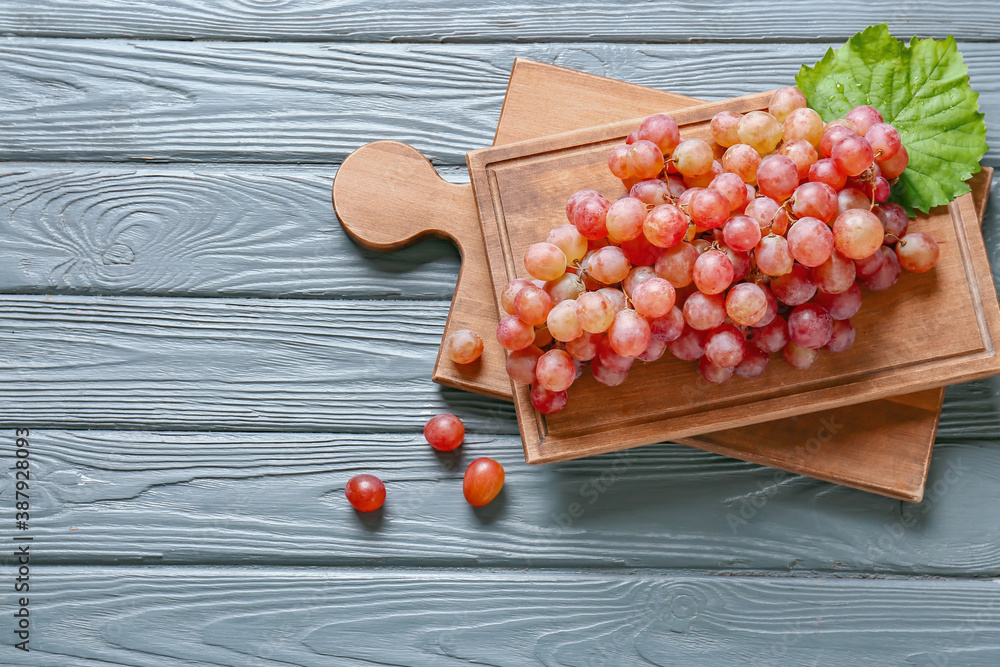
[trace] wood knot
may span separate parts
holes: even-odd
[[[113,243],[104,253],[102,259],[103,264],[108,265],[129,265],[135,262],[135,253],[128,245],[121,243]]]

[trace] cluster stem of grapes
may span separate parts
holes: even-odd
[[[500,303],[508,315],[497,325],[497,339],[508,351],[507,372],[515,382],[531,385],[531,402],[540,413],[550,414],[565,408],[571,384],[589,368],[598,383],[612,387],[624,383],[635,360],[654,362],[668,352],[679,359],[698,363],[699,374],[711,383],[722,383],[736,375],[749,380],[762,376],[775,353],[796,369],[812,366],[821,349],[841,353],[853,344],[856,332],[850,320],[862,305],[863,289],[880,292],[895,284],[902,269],[925,273],[937,263],[939,248],[929,234],[910,230],[905,209],[888,201],[892,184],[907,167],[908,155],[898,133],[872,106],[856,106],[844,118],[825,123],[797,88],[784,88],[773,94],[767,111],[719,112],[710,123],[712,141],[682,137],[675,121],[664,113],[650,116],[609,154],[608,167],[626,190],[614,203],[596,190],[578,190],[566,203],[567,222],[552,229],[545,241],[529,246],[523,261],[530,279],[515,279],[504,288]]]

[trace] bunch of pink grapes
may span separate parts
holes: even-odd
[[[591,189],[574,193],[565,207],[569,223],[553,228],[545,241],[529,246],[523,261],[531,279],[515,279],[502,291],[501,304],[507,314],[497,326],[497,339],[508,351],[507,372],[515,382],[531,385],[530,398],[537,411],[550,415],[566,406],[569,386],[588,368],[598,383],[608,386],[622,385],[635,361],[654,362],[668,352],[681,360],[697,362],[701,376],[711,383],[723,383],[735,375],[750,379],[763,375],[773,353],[797,369],[809,368],[822,349],[838,353],[852,346],[856,333],[850,319],[862,305],[863,289],[880,292],[895,284],[902,268],[919,273],[932,269],[940,249],[928,234],[908,230],[909,220],[902,206],[887,202],[892,182],[905,170],[909,158],[898,133],[872,106],[856,106],[844,118],[825,123],[797,88],[784,88],[773,94],[767,111],[721,112],[710,121],[711,141],[681,137],[676,121],[663,113],[648,117],[609,155],[608,168],[626,187],[616,202]]]

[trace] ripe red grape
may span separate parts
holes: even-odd
[[[452,414],[444,413],[431,418],[426,424],[423,431],[425,439],[434,448],[443,451],[449,451],[457,448],[462,444],[465,433],[464,425],[460,419]]]
[[[369,512],[377,510],[383,506],[386,495],[385,487],[382,481],[373,475],[369,474],[360,474],[351,478],[345,486],[345,496],[354,508],[362,512]]]
[[[505,476],[503,467],[496,461],[487,457],[482,457],[473,461],[468,467],[465,473],[463,483],[463,493],[468,503],[474,507],[482,507],[493,501],[500,492],[504,484]]]

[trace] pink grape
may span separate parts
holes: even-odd
[[[723,147],[729,147],[740,142],[737,130],[739,123],[743,116],[742,114],[730,111],[723,111],[716,114],[712,119],[710,123],[710,130],[713,138],[716,143]]]
[[[530,399],[534,408],[541,414],[553,414],[564,409],[568,401],[568,395],[566,391],[553,392],[537,384],[531,388],[530,395]]]
[[[801,217],[787,232],[786,237],[790,254],[799,263],[808,267],[816,267],[828,260],[834,250],[834,237],[830,227],[824,222],[814,217]]]
[[[667,347],[667,343],[664,341],[655,339],[651,339],[649,345],[645,351],[636,358],[645,362],[651,362],[660,359],[666,351]]]
[[[514,301],[515,313],[521,321],[532,326],[538,326],[545,323],[546,319],[554,304],[550,296],[542,289],[533,285],[529,285],[520,290],[517,294]]]
[[[829,158],[822,158],[813,163],[810,167],[808,177],[811,182],[824,183],[836,190],[840,190],[846,185],[847,179],[847,175],[840,171],[835,162]]]
[[[594,334],[606,332],[613,322],[616,311],[610,299],[598,292],[587,292],[582,294],[575,300],[576,318],[582,329],[586,332]]]
[[[586,189],[575,192],[567,201],[566,208],[566,216],[570,223],[572,223],[576,214],[576,209],[580,203],[589,198],[595,197],[603,199],[602,195],[596,191],[591,189]]]
[[[747,345],[745,351],[743,359],[734,369],[736,374],[746,379],[753,379],[761,376],[765,371],[769,362],[769,355],[754,345]]]
[[[572,383],[577,375],[573,359],[566,351],[558,349],[551,349],[540,356],[536,364],[535,374],[537,382],[546,389],[553,392],[565,391]]]
[[[627,303],[626,295],[620,290],[616,288],[612,288],[605,287],[596,291],[611,302],[614,312],[617,313],[626,307]]]
[[[626,143],[614,147],[609,154],[608,165],[609,169],[613,175],[622,180],[632,177],[631,169],[627,163],[626,159],[630,146]]]
[[[754,328],[750,336],[750,342],[766,353],[774,353],[780,351],[790,340],[788,334],[786,320],[779,315],[776,315],[769,324],[759,328]]]
[[[767,305],[764,315],[758,322],[749,326],[756,327],[763,327],[768,325],[777,316],[778,304],[777,299],[768,285],[759,283],[758,287],[764,292]]]
[[[830,156],[840,170],[849,176],[858,176],[872,165],[874,158],[872,147],[863,137],[852,135],[844,138],[835,144]]]
[[[856,273],[856,264],[835,250],[826,262],[812,269],[812,279],[816,284],[818,288],[829,294],[834,294],[846,291],[855,283]]]
[[[833,233],[836,249],[846,257],[857,260],[866,258],[877,251],[882,245],[884,234],[884,229],[881,222],[876,215],[867,210],[861,209],[851,209],[839,215],[833,223]]]
[[[921,232],[912,232],[905,235],[896,245],[895,254],[901,267],[911,272],[918,273],[926,272],[936,265],[940,251],[937,243],[928,234]]]
[[[599,384],[610,387],[619,386],[624,383],[628,375],[628,370],[619,371],[611,369],[597,358],[591,362],[591,371],[595,379]]]
[[[794,200],[792,207],[793,212],[798,218],[809,217],[818,219],[825,223],[832,221],[837,213],[838,203],[837,189],[827,184],[820,182],[807,182],[798,186],[793,194]]]
[[[785,141],[805,140],[815,147],[819,146],[825,126],[819,114],[811,108],[806,107],[793,110],[783,122],[783,133]]]
[[[720,367],[710,361],[707,356],[702,356],[699,361],[699,374],[707,381],[714,384],[720,384],[730,379],[734,371],[734,367]]]
[[[842,140],[851,136],[856,136],[856,133],[852,130],[839,125],[828,125],[823,134],[819,146],[820,152],[824,158],[831,158],[834,146]]]
[[[636,132],[637,139],[652,141],[665,156],[670,156],[680,142],[680,135],[678,125],[670,116],[663,114],[655,114],[644,119],[640,124]]]
[[[858,281],[862,286],[872,291],[883,291],[893,286],[898,279],[901,271],[901,267],[896,254],[889,246],[883,246],[879,251],[883,256],[883,261],[879,269],[869,277],[859,278]]]
[[[797,87],[785,87],[775,91],[769,102],[768,111],[779,123],[784,123],[789,115],[795,110],[807,107],[807,101],[805,96]]]
[[[512,315],[515,313],[514,300],[518,292],[523,288],[527,286],[534,286],[531,281],[524,279],[514,279],[507,284],[501,294],[501,306],[507,313]]]
[[[502,318],[498,324],[496,336],[499,343],[506,349],[512,351],[520,350],[529,346],[534,342],[535,336],[534,328],[520,320],[515,314]]]
[[[771,289],[777,299],[789,306],[797,306],[807,302],[813,297],[816,292],[817,288],[812,279],[810,270],[799,263],[795,263],[790,271],[772,280],[770,284]]]
[[[635,357],[642,353],[648,346],[651,335],[650,327],[646,319],[630,308],[617,313],[608,334],[607,338],[615,352],[624,357]]]
[[[883,177],[891,180],[901,175],[908,165],[908,153],[905,146],[901,146],[894,156],[879,163]]]
[[[653,267],[649,266],[638,266],[631,269],[628,275],[622,282],[622,288],[627,296],[634,299],[634,292],[637,287],[646,281],[657,276]]]
[[[775,277],[789,272],[793,264],[793,259],[789,251],[787,242],[784,237],[773,235],[763,237],[755,250],[755,258],[758,267],[764,274]]]
[[[853,282],[850,288],[842,292],[834,294],[818,292],[814,300],[816,304],[825,307],[834,320],[843,320],[854,316],[861,307],[863,296],[861,287],[857,282]]]
[[[670,352],[677,358],[684,361],[694,361],[701,358],[704,353],[703,340],[702,333],[686,326],[680,336],[675,340],[668,342],[667,346]]]
[[[782,350],[784,358],[788,364],[795,368],[803,370],[809,368],[816,360],[818,353],[815,349],[811,349],[800,346],[795,343],[790,341]]]
[[[726,196],[717,190],[710,188],[704,188],[692,196],[688,208],[688,213],[695,224],[699,227],[705,229],[713,229],[724,224],[731,210],[730,203]]]
[[[523,384],[530,384],[534,382],[536,362],[543,354],[542,350],[534,346],[530,346],[525,348],[512,352],[507,356],[506,369],[509,376],[516,382]]]
[[[544,284],[542,289],[549,295],[554,304],[566,300],[575,299],[586,290],[586,286],[578,275],[571,273],[566,273],[561,277],[554,281],[549,281]]]
[[[883,265],[885,255],[879,251],[866,258],[859,260],[854,260],[857,278],[860,280],[863,278],[869,278],[873,276],[880,270]]]
[[[735,326],[725,324],[707,333],[704,341],[705,355],[715,365],[723,367],[734,367],[741,362],[744,355],[745,341],[742,333]]]
[[[775,216],[779,209],[779,204],[769,197],[758,197],[749,202],[744,212],[745,215],[754,219],[758,224],[762,231],[769,230],[771,226]]]
[[[788,157],[781,155],[770,155],[762,161],[757,171],[757,186],[762,194],[773,199],[778,202],[783,202],[793,194],[799,183],[798,170],[796,164]]]
[[[611,203],[599,194],[580,199],[571,209],[568,221],[575,226],[582,236],[590,240],[604,239],[607,235],[606,215]]]
[[[850,321],[846,319],[834,321],[832,336],[824,348],[832,352],[841,352],[846,350],[851,347],[855,339],[856,331]]]
[[[825,345],[832,335],[833,319],[825,308],[815,303],[808,303],[795,307],[788,317],[788,330],[791,341],[800,346],[811,349],[817,349]]]
[[[449,359],[457,364],[468,364],[473,362],[481,356],[484,346],[482,338],[476,333],[466,328],[452,332],[443,343],[444,350]]]
[[[640,139],[629,146],[625,154],[625,163],[632,178],[643,179],[656,177],[663,169],[664,160],[663,154],[657,145],[650,141]]]
[[[649,205],[657,205],[670,202],[672,198],[672,194],[668,182],[657,178],[643,180],[636,183],[632,186],[629,192],[629,196]],[[645,215],[645,209],[642,214]]]
[[[895,203],[885,203],[876,206],[873,210],[881,221],[885,230],[887,236],[883,243],[890,245],[894,244],[899,239],[906,235],[908,229],[909,219],[904,209],[899,205]]]
[[[785,141],[777,153],[789,158],[795,163],[800,181],[808,177],[810,167],[819,159],[818,153],[813,145],[807,141],[803,140],[796,140]]]
[[[677,339],[683,331],[685,324],[683,313],[681,309],[675,306],[666,315],[649,320],[652,339],[666,342],[670,342]]]
[[[874,159],[880,162],[883,162],[893,157],[898,151],[901,145],[901,139],[897,130],[889,124],[883,123],[878,123],[871,126],[864,135],[875,153]]]
[[[552,243],[543,242],[530,245],[524,256],[524,262],[526,270],[533,278],[544,281],[554,280],[564,275],[567,264],[567,257],[560,248]]]
[[[890,196],[890,186],[887,180],[881,176],[876,176],[874,182],[872,199],[877,202],[883,202]]]
[[[695,284],[701,292],[710,295],[718,294],[728,288],[732,283],[734,275],[733,264],[725,254],[718,250],[709,250],[698,257],[694,265],[693,278]]]
[[[634,358],[622,356],[615,351],[609,339],[605,337],[598,346],[598,350],[597,357],[592,361],[597,361],[610,370],[619,371],[628,371],[634,362]]]
[[[714,177],[708,187],[713,190],[720,192],[729,200],[730,212],[737,210],[744,206],[747,202],[747,189],[746,185],[738,175],[726,172]]]
[[[646,205],[638,199],[630,197],[624,197],[611,204],[606,214],[606,225],[609,240],[616,244],[628,240],[634,239],[642,233],[643,225],[646,215]]]
[[[672,157],[673,162],[678,172],[685,177],[694,177],[706,174],[711,170],[714,159],[714,154],[710,145],[702,139],[692,138],[681,141],[674,150]]]
[[[757,172],[761,163],[761,157],[758,152],[748,145],[740,143],[729,147],[724,154],[722,160],[722,165],[725,171],[738,175],[746,184],[757,184]]]
[[[653,265],[656,261],[663,249],[650,243],[644,232],[634,239],[622,242],[619,246],[625,254],[631,265],[635,266],[644,265]]]
[[[686,187],[694,187],[707,188],[716,177],[724,173],[724,169],[718,160],[714,160],[709,171],[704,174],[696,176],[684,176],[682,181]]]
[[[688,226],[688,218],[678,207],[671,204],[665,204],[655,207],[647,213],[643,228],[644,234],[648,241],[654,245],[663,248],[669,248],[681,242],[687,232]]]
[[[870,210],[871,206],[871,201],[860,189],[852,187],[846,187],[838,193],[838,203],[837,214],[838,216],[851,209],[861,209]]]
[[[570,224],[563,224],[552,229],[547,237],[546,242],[556,245],[564,252],[569,264],[581,260],[588,250],[587,239],[581,235],[575,226]]]
[[[746,215],[738,215],[728,219],[723,228],[723,237],[726,245],[737,251],[746,252],[756,247],[761,238],[761,229],[756,220]]]
[[[555,340],[566,342],[582,335],[583,330],[576,316],[576,302],[571,300],[565,300],[555,305],[548,315],[546,324],[549,332]]]
[[[587,273],[597,281],[606,285],[618,283],[626,277],[631,267],[629,262],[623,251],[618,246],[606,246],[595,251],[587,265]]]
[[[709,295],[701,292],[693,292],[685,301],[683,305],[683,313],[685,321],[690,327],[700,330],[709,330],[721,325],[726,317],[725,298],[720,294]]]
[[[632,295],[633,307],[641,316],[648,318],[656,318],[664,316],[673,308],[676,299],[675,288],[667,281],[658,277],[654,277],[640,284],[634,291]]]
[[[733,280],[734,283],[742,280],[746,278],[752,268],[753,261],[749,252],[743,252],[737,251],[727,246],[720,246],[720,250],[724,253],[730,261],[734,269]]]
[[[751,111],[742,118],[737,127],[737,133],[742,143],[748,145],[762,155],[766,155],[776,148],[783,136],[781,123],[772,114],[761,111]]]
[[[533,344],[534,346],[543,349],[548,347],[554,340],[546,327],[536,328],[535,337]]]
[[[694,265],[699,255],[698,251],[691,243],[681,242],[665,250],[656,261],[655,268],[656,274],[669,282],[676,288],[681,288],[690,284],[693,280]]]
[[[854,124],[856,131],[859,135],[864,136],[872,126],[883,122],[883,118],[877,110],[868,105],[862,105],[854,108],[845,115],[845,120],[849,121]]]
[[[585,332],[580,336],[565,343],[565,348],[572,358],[579,361],[589,361],[596,357],[599,344],[605,339],[605,334],[601,333],[594,334]]]
[[[768,304],[766,294],[761,287],[753,283],[740,283],[733,286],[727,294],[725,303],[727,315],[737,324],[743,326],[753,326],[763,318],[767,311]]]

